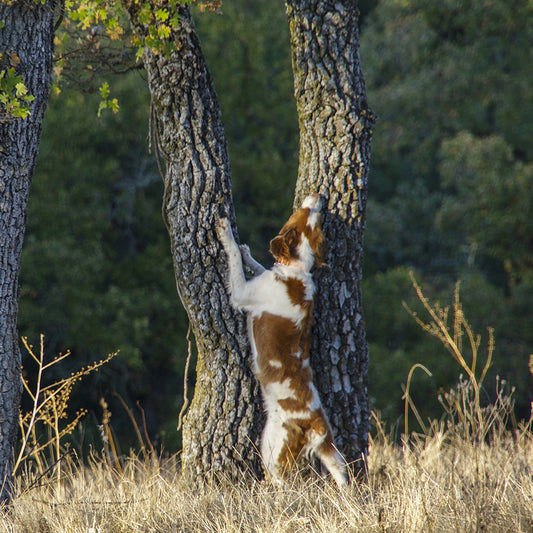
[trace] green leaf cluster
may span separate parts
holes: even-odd
[[[99,118],[104,109],[110,109],[114,114],[118,113],[119,109],[118,98],[109,98],[110,94],[109,82],[104,82],[99,89],[100,94],[102,98],[99,104],[97,115]]]
[[[64,9],[68,18],[77,24],[80,29],[84,30],[101,27],[110,39],[117,39],[124,34],[125,16],[123,4],[120,0],[87,0],[83,1],[77,0],[66,0]]]
[[[0,70],[0,123],[14,118],[25,118],[31,114],[31,103],[34,99],[34,96],[29,94],[24,82],[22,75],[16,73],[16,68],[12,67],[4,70]],[[0,54],[0,63],[2,60],[2,54]]]
[[[107,37],[113,40],[128,36],[137,51],[137,57],[139,60],[146,46],[156,52],[168,54],[173,47],[170,37],[172,31],[178,27],[180,18],[179,9],[181,5],[193,3],[193,0],[158,0],[154,1],[138,0],[83,0],[66,0],[65,5],[65,10],[70,20],[74,21],[81,30],[97,29],[102,27]],[[143,28],[143,32],[132,34],[129,25],[129,16],[134,16],[136,20]]]

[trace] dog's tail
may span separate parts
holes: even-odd
[[[324,413],[322,409],[318,409],[316,414],[306,435],[306,444],[303,451],[307,456],[314,456],[318,457],[323,465],[331,474],[339,487],[343,487],[347,485],[346,462],[335,446],[331,429]]]

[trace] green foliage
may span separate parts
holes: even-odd
[[[14,118],[25,118],[30,115],[31,110],[30,103],[34,100],[34,96],[29,94],[21,74],[17,74],[16,67],[20,63],[20,59],[14,54],[8,52],[4,54],[0,53],[0,66],[4,64],[4,55],[8,57],[10,68],[0,69],[0,122],[4,122]]]
[[[31,338],[45,331],[49,350],[60,352],[70,347],[72,364],[79,364],[118,349],[121,354],[94,378],[83,394],[72,398],[73,408],[89,407],[98,420],[100,394],[106,397],[114,414],[114,427],[121,435],[129,433],[131,424],[111,393],[117,391],[131,407],[139,400],[148,414],[150,432],[168,432],[168,446],[176,446],[176,423],[186,349],[187,320],[177,298],[167,233],[160,215],[162,185],[155,162],[147,153],[146,133],[148,125],[149,99],[145,82],[133,74],[116,81],[116,93],[123,105],[123,113],[95,115],[100,96],[68,91],[51,100],[43,126],[43,138],[28,209],[27,235],[22,256],[19,331]]]
[[[97,116],[100,117],[103,110],[106,109],[110,109],[114,114],[118,113],[119,109],[118,99],[116,98],[110,99],[109,97],[110,93],[109,84],[105,81],[100,88],[99,91],[102,98],[98,108]]]
[[[170,37],[172,30],[176,29],[179,24],[180,15],[179,10],[183,4],[192,4],[195,0],[85,0],[81,2],[77,0],[66,0],[65,5],[65,12],[68,18],[76,24],[78,28],[84,31],[92,29],[99,33],[98,29],[102,28],[106,37],[112,40],[116,40],[125,37],[133,44],[137,51],[137,58],[140,58],[145,47],[151,48],[155,52],[168,54],[173,47]],[[143,29],[142,35],[138,33],[132,34],[129,26],[129,18],[128,14],[135,17]],[[218,9],[220,2],[216,0],[201,3],[213,9]]]
[[[470,130],[474,135],[485,136],[495,132],[504,136],[512,146],[531,159],[531,145],[533,105],[529,96],[530,63],[532,51],[527,43],[531,42],[533,10],[527,3],[493,0],[484,2],[452,0],[435,4],[419,1],[401,3],[390,0],[381,2],[369,19],[362,37],[361,50],[371,100],[383,122],[376,132],[373,155],[374,165],[387,176],[398,167],[422,177],[432,185],[439,185],[435,168],[436,154],[443,139],[463,130]]]
[[[398,316],[397,301],[406,297],[405,278],[397,279],[402,266],[414,267],[436,300],[452,290],[456,279],[461,281],[462,298],[476,329],[482,330],[489,324],[494,325],[498,349],[494,355],[494,371],[517,386],[517,409],[521,416],[528,416],[530,382],[525,368],[533,340],[531,305],[525,304],[533,292],[533,265],[531,212],[533,200],[532,176],[533,101],[530,96],[533,74],[529,66],[533,58],[533,4],[525,2],[500,0],[475,1],[447,0],[440,2],[382,0],[366,18],[361,37],[361,53],[370,104],[380,117],[373,140],[372,168],[365,239],[365,302],[371,361],[385,376],[373,378],[375,405],[386,410],[390,405],[387,378],[395,380],[392,359],[406,380],[409,367],[417,361],[432,370],[433,378],[415,374],[414,379],[431,381],[448,390],[453,382],[444,362],[435,367],[433,351],[422,338],[398,347],[389,340],[405,322]],[[373,294],[384,290],[376,311]]]
[[[531,237],[533,233],[533,222],[527,214],[533,212],[533,196],[530,191],[533,180],[533,164],[514,159],[512,148],[501,136],[494,135],[483,138],[476,137],[468,132],[460,132],[455,137],[443,141],[440,154],[441,163],[440,168],[443,184],[450,191],[445,197],[437,217],[438,226],[445,229],[462,227],[463,238],[473,249],[479,249],[502,265],[512,285],[520,283],[533,268],[533,252],[531,248]]]

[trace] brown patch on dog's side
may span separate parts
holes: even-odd
[[[301,329],[289,319],[265,312],[259,317],[253,318],[253,334],[257,352],[258,379],[263,386],[273,382],[282,382],[288,378],[291,378],[291,388],[293,380],[295,386],[300,389],[299,382],[303,380],[305,382],[312,379],[309,367],[304,368],[303,361],[307,358],[309,346],[308,332]],[[274,365],[270,365],[270,361],[274,361]],[[294,378],[301,375],[300,379]]]
[[[304,283],[300,280],[295,278],[283,279],[277,278],[281,281],[286,285],[288,294],[292,304],[297,305],[304,305],[305,301],[305,295],[306,289]]]

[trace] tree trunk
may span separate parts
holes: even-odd
[[[366,387],[368,355],[361,300],[362,251],[371,139],[375,119],[367,104],[358,48],[358,15],[357,2],[350,0],[287,0],[295,89],[300,130],[299,171],[294,204],[297,208],[307,193],[318,191],[327,199],[323,227],[328,249],[326,260],[327,266],[316,274],[315,315],[311,361],[318,390],[336,435],[336,443],[347,460],[354,463],[357,470],[362,465],[358,462],[367,451],[369,422],[368,396]]]
[[[143,57],[152,99],[155,135],[160,154],[165,161],[163,214],[169,232],[178,292],[189,317],[198,348],[197,379],[193,401],[183,425],[183,469],[195,477],[204,477],[209,474],[238,475],[244,470],[259,473],[260,463],[256,450],[263,419],[258,384],[252,374],[244,316],[231,308],[225,286],[226,264],[215,230],[218,218],[227,217],[234,223],[229,162],[225,136],[214,88],[187,8],[181,8],[180,26],[171,35],[174,48],[168,57],[146,50]],[[337,2],[335,8],[324,2],[289,2],[288,7],[295,68],[295,85],[301,129],[301,160],[295,204],[310,190],[319,190],[327,199],[330,212],[325,215],[324,228],[330,243],[329,268],[318,276],[319,283],[314,348],[314,361],[318,387],[337,433],[338,442],[349,461],[359,460],[367,448],[368,412],[366,384],[367,354],[360,298],[362,236],[370,139],[373,119],[365,104],[364,89],[359,69],[357,21],[354,5]],[[134,6],[129,9],[133,26],[141,33],[147,30],[137,18]]]
[[[18,304],[18,283],[20,256],[25,230],[27,200],[41,133],[41,123],[48,99],[52,64],[54,15],[53,2],[36,2],[18,1],[11,4],[0,3],[0,20],[5,24],[0,30],[0,51],[2,55],[1,70],[14,66],[23,79],[28,92],[35,97],[31,107],[31,114],[27,119],[4,118],[0,125],[0,504],[9,499],[11,481],[13,450],[17,434],[21,388],[20,366],[21,358],[16,324]]]
[[[175,48],[168,57],[145,50],[143,58],[152,100],[155,134],[159,152],[165,160],[163,214],[170,236],[171,250],[179,295],[188,315],[197,345],[197,377],[193,400],[184,421],[182,459],[184,471],[193,477],[222,474],[239,476],[244,469],[260,474],[260,462],[256,450],[262,415],[259,402],[258,384],[252,374],[244,315],[234,311],[230,304],[225,286],[227,274],[224,256],[215,231],[219,218],[228,217],[235,226],[231,190],[230,168],[225,135],[214,88],[187,8],[181,8],[180,25],[171,36]],[[142,30],[134,12],[130,12],[133,25]]]

